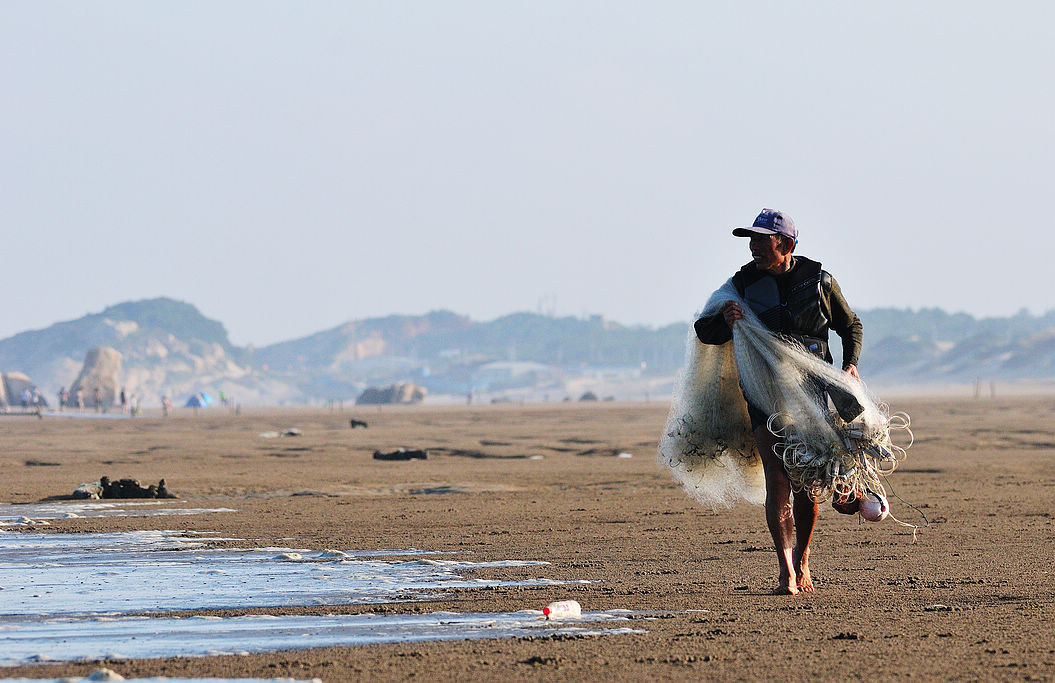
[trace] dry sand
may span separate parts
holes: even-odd
[[[917,441],[892,483],[898,495],[922,508],[931,525],[917,535],[890,522],[863,525],[824,506],[814,543],[813,572],[819,590],[810,595],[772,597],[776,567],[761,509],[745,504],[717,514],[696,507],[655,461],[655,446],[667,409],[659,403],[360,409],[344,411],[250,411],[238,417],[215,409],[163,419],[83,420],[1,417],[0,503],[37,502],[104,475],[154,482],[163,476],[183,507],[234,507],[238,512],[188,516],[54,520],[50,527],[22,533],[186,529],[245,539],[254,544],[344,550],[410,548],[471,553],[471,560],[545,560],[547,578],[598,580],[590,585],[461,590],[441,600],[408,604],[271,610],[286,614],[449,611],[514,611],[574,597],[588,610],[630,609],[656,612],[659,619],[631,621],[648,634],[592,637],[473,640],[345,647],[243,656],[117,661],[107,665],[125,676],[318,677],[326,681],[418,679],[573,680],[869,678],[1048,680],[1055,678],[1055,526],[1055,399],[900,401],[893,408],[910,412]],[[5,676],[87,675],[99,663],[24,666],[0,671]],[[428,461],[379,462],[372,451],[399,446],[429,448]],[[489,569],[488,576],[539,576],[540,569]],[[257,434],[291,427],[302,429],[300,437],[262,439]],[[919,521],[911,509],[895,499],[892,511],[904,520]],[[369,421],[368,429],[349,429],[351,416]]]

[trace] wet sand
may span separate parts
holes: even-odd
[[[893,401],[893,409],[909,411],[917,441],[891,483],[898,496],[920,507],[931,525],[918,534],[889,522],[865,524],[824,507],[814,540],[812,566],[817,593],[774,597],[776,566],[761,508],[744,504],[716,514],[697,507],[656,463],[655,447],[666,413],[665,404],[593,404],[316,410],[248,410],[238,417],[216,409],[126,420],[0,417],[0,503],[27,503],[69,493],[83,481],[131,476],[147,485],[163,477],[178,499],[165,504],[182,508],[234,508],[235,512],[180,516],[56,519],[48,527],[3,528],[10,533],[92,532],[146,529],[186,530],[239,539],[231,545],[356,550],[413,548],[454,552],[471,561],[545,560],[549,566],[489,569],[486,578],[595,579],[591,585],[458,589],[431,601],[379,605],[203,610],[197,614],[322,614],[516,611],[571,597],[589,611],[625,609],[647,612],[628,622],[646,634],[401,643],[234,656],[112,661],[104,664],[125,676],[318,677],[325,681],[425,679],[572,680],[873,678],[1048,680],[1055,678],[1055,523],[1055,399]],[[101,663],[82,662],[2,668],[0,677],[87,675]],[[371,454],[400,447],[429,449],[425,461],[375,461]],[[891,510],[904,521],[922,522],[919,515],[894,497]],[[265,439],[259,433],[299,428],[301,436]],[[370,423],[367,429],[349,429],[353,417]]]

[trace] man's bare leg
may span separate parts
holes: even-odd
[[[806,592],[814,592],[814,586],[809,568],[810,543],[818,514],[818,504],[804,490],[794,494],[794,501],[793,506],[796,543],[792,556],[794,567],[797,573],[797,588]]]
[[[776,593],[793,595],[799,592],[799,581],[797,575],[793,546],[795,517],[790,498],[791,494],[791,486],[781,459],[773,451],[778,439],[764,426],[760,426],[754,431],[756,440],[762,459],[766,485],[766,500],[765,504],[767,524],[773,540],[778,559],[779,583]]]

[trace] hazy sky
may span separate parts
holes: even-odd
[[[617,321],[653,325],[689,320],[713,290],[749,258],[746,241],[729,234],[767,205],[787,211],[802,231],[798,252],[824,262],[855,308],[936,306],[977,315],[1007,315],[1025,307],[1038,314],[1053,308],[1055,148],[1055,2],[574,2],[397,2],[5,2],[0,3],[0,195],[5,283],[0,337],[93,313],[123,301],[165,296],[187,301],[226,325],[235,344],[264,344],[299,337],[357,318],[447,308],[482,321],[543,305],[561,315],[602,313]]]

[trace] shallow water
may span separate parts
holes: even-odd
[[[169,618],[130,617],[90,617],[5,620],[0,636],[0,667],[35,662],[241,654],[335,646],[354,646],[379,643],[559,635],[590,635],[642,633],[624,626],[629,622],[625,612],[584,612],[582,623],[545,621],[536,609],[510,613],[447,613],[384,615],[280,616],[262,615],[223,618],[213,617]]]
[[[239,678],[235,679],[217,678],[176,678],[162,677],[140,678],[111,678],[90,676],[86,677],[40,679],[16,678],[0,678],[0,683],[95,683],[101,681],[121,680],[137,683],[297,683],[297,679],[286,678],[272,679]],[[323,683],[318,678],[309,680],[303,679],[306,683]]]
[[[422,558],[397,560],[357,559],[354,553],[273,548],[245,549],[208,549],[203,546],[210,538],[160,531],[92,534],[46,534],[0,533],[0,615],[45,615],[347,604],[364,604],[418,600],[452,588],[522,585],[557,585],[561,582],[540,578],[516,581],[463,578],[462,573],[480,569],[545,565],[535,561],[478,562]]]
[[[229,508],[187,508],[159,507],[171,504],[173,500],[151,500],[135,501],[124,500],[120,501],[69,501],[46,503],[16,504],[0,504],[0,526],[30,526],[47,523],[41,520],[78,518],[149,516],[184,515],[224,512],[234,512]]]
[[[0,532],[0,666],[62,660],[200,656],[386,642],[509,637],[571,633],[590,635],[638,632],[608,624],[626,621],[628,612],[585,612],[581,620],[545,621],[535,609],[511,613],[294,616],[255,615],[225,618],[203,616],[186,618],[130,616],[134,613],[209,609],[390,603],[435,598],[452,588],[582,584],[590,581],[557,581],[541,577],[516,580],[465,578],[465,574],[494,568],[541,567],[547,562],[514,560],[487,562],[448,559],[452,554],[417,550],[323,551],[285,548],[219,549],[207,547],[212,542],[234,540],[170,531],[69,534]]]

